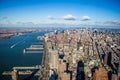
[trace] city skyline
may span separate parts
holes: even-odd
[[[120,10],[119,6],[120,2],[119,0],[91,0],[93,1],[87,0],[10,0],[1,0],[0,3],[0,27],[31,27],[38,26],[42,27],[44,25],[51,25],[51,24],[56,26],[59,25],[76,25],[81,26],[90,25],[106,27],[111,27],[120,28],[120,17],[119,12],[120,14]]]

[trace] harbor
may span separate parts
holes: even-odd
[[[42,64],[40,65],[32,66],[25,67],[23,66],[17,66],[16,68],[16,66],[12,68],[12,71],[5,71],[1,74],[3,75],[7,75],[5,76],[9,75],[15,80],[19,79],[18,75],[19,76],[20,75],[24,76],[25,75],[29,76],[28,77],[32,75],[33,76],[28,79],[30,79],[35,76],[39,76],[38,77],[40,80],[42,76],[41,73],[43,72],[40,72],[44,70],[40,70],[43,68],[40,66],[43,65],[44,60],[43,62],[44,59],[42,59]],[[30,53],[34,54],[38,53],[41,54],[41,52],[44,56],[44,50],[45,52],[43,41],[42,42],[35,44],[30,45],[30,47],[23,50],[23,54],[29,55],[29,53],[32,54]]]
[[[32,67],[36,65],[41,65],[42,61],[43,51],[44,53],[44,51],[40,49],[37,51],[42,51],[36,54],[36,53],[34,54],[33,52],[32,54],[26,53],[25,54],[23,53],[24,49],[29,48],[30,48],[31,45],[35,47],[36,45],[40,45],[43,50],[43,46],[42,46],[43,44],[41,40],[36,39],[38,35],[39,36],[42,35],[46,32],[37,32],[35,33],[31,33],[18,36],[16,36],[12,38],[4,40],[2,40],[0,41],[0,45],[2,45],[2,43],[5,43],[9,45],[5,47],[6,49],[4,50],[4,47],[1,46],[1,50],[0,51],[5,53],[6,54],[2,54],[1,57],[0,56],[2,62],[1,62],[0,67],[1,68],[0,71],[0,79],[5,80],[11,80],[11,77],[8,77],[11,75],[7,75],[11,72],[12,72],[14,66],[15,67]],[[13,45],[16,44],[17,42],[17,45],[12,48],[9,48]],[[25,75],[22,75],[22,73],[20,79],[23,79]],[[24,70],[27,74],[28,72],[29,71],[26,71],[25,69],[23,70],[22,71],[24,74]],[[36,77],[33,76],[33,80],[35,78],[36,80],[38,76]],[[6,75],[2,75],[4,74],[4,71]],[[5,63],[6,62],[10,62],[9,63]],[[6,70],[7,72],[8,74],[6,74]],[[29,72],[29,75],[28,76],[31,74]],[[9,57],[6,56],[10,55],[9,56]],[[31,50],[34,51],[36,50]],[[4,62],[4,64],[2,63],[3,62]],[[19,71],[21,72],[21,70]],[[2,67],[3,66],[5,67]],[[33,70],[32,71],[33,73]]]

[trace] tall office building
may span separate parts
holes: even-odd
[[[93,80],[108,80],[108,73],[104,68],[100,68],[96,70],[95,71],[95,72],[93,76]]]
[[[12,80],[18,80],[18,71],[17,70],[13,70],[11,74]]]

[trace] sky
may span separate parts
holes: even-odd
[[[116,27],[120,28],[120,0],[0,0],[0,27],[26,27],[31,26],[31,27],[35,26],[39,26],[48,25],[46,26],[52,25],[56,26],[61,24],[68,25],[88,26],[90,25],[91,26],[93,25],[107,27]]]

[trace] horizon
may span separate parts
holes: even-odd
[[[120,10],[120,1],[118,0],[91,0],[93,1],[85,0],[64,0],[60,1],[56,0],[10,0],[12,1],[6,0],[1,0],[0,3],[0,27],[47,27],[51,26],[56,27],[65,26],[70,27],[70,26],[74,27],[79,26],[87,27],[91,26],[99,28],[120,28],[120,14],[119,16]]]

